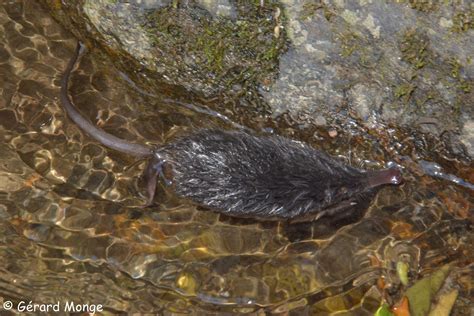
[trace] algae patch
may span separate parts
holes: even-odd
[[[280,10],[275,4],[262,7],[251,4],[237,6],[237,17],[233,19],[218,16],[214,17],[205,10],[198,7],[180,7],[176,8],[170,7],[152,11],[148,14],[145,26],[155,48],[163,57],[160,62],[164,68],[176,69],[180,73],[191,72],[197,79],[210,85],[228,89],[235,83],[244,87],[249,84],[254,85],[271,81],[276,74],[278,66],[278,57],[286,48],[286,40],[284,34],[280,36],[275,35],[283,22],[281,17],[275,13]]]
[[[425,67],[430,61],[432,57],[432,53],[429,49],[429,40],[427,36],[416,29],[412,28],[406,31],[402,36],[399,46],[400,50],[402,54],[402,59],[412,65],[415,69],[419,69]]]

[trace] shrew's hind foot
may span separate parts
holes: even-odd
[[[143,175],[147,190],[147,202],[144,207],[152,206],[155,195],[157,184],[158,178],[162,178],[161,179],[167,187],[173,183],[166,178],[164,170],[165,165],[166,161],[157,155],[156,154],[151,157],[148,162]]]

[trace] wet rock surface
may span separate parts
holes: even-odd
[[[135,2],[125,3],[102,0],[100,1],[82,1],[78,3],[64,3],[59,6],[53,1],[41,1],[52,10],[52,14],[77,36],[84,39],[93,39],[101,46],[118,57],[117,64],[130,73],[142,67],[143,75],[153,77],[152,83],[145,83],[146,89],[155,84],[170,84],[182,87],[188,91],[210,98],[225,94],[231,102],[244,102],[247,106],[252,105],[254,111],[265,112],[265,108],[262,104],[254,105],[257,99],[256,90],[258,86],[268,84],[277,73],[279,54],[286,49],[286,37],[284,32],[280,32],[282,21],[280,8],[276,4],[260,5],[253,2],[205,1],[163,1]],[[132,71],[127,61],[133,61],[135,66]]]
[[[261,126],[267,119],[290,115],[293,127],[345,125],[347,132],[354,132],[346,118],[351,116],[357,124],[373,129],[384,129],[386,124],[440,138],[448,150],[445,154],[472,159],[474,153],[472,127],[474,91],[473,87],[474,65],[471,54],[474,49],[473,6],[466,2],[450,4],[418,2],[389,2],[363,1],[358,2],[292,1],[249,3],[194,1],[151,1],[126,3],[106,1],[83,1],[80,5],[64,4],[44,0],[56,18],[77,35],[84,38],[93,38],[115,55],[123,56],[115,63],[120,65],[127,56],[146,69],[155,80],[144,82],[140,76],[134,78],[147,88],[164,83],[177,85],[206,98],[212,108],[244,121],[244,125]]]
[[[474,93],[473,88],[474,65],[471,59],[474,48],[472,19],[473,7],[467,3],[456,5],[421,5],[373,1],[320,3],[284,1],[286,6],[284,11],[288,19],[287,30],[292,44],[289,50],[280,58],[280,74],[273,87],[263,94],[276,115],[286,111],[297,115],[302,112],[309,118],[315,118],[323,114],[330,123],[339,115],[354,115],[362,124],[376,128],[376,122],[391,123],[399,127],[405,127],[438,136],[444,133],[453,133],[457,135],[451,142],[466,144],[467,152],[472,158],[472,145],[469,127],[472,122]],[[347,105],[341,109],[344,100]]]

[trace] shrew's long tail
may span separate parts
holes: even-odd
[[[79,58],[85,51],[85,46],[79,42],[74,55],[69,62],[61,80],[61,88],[60,99],[63,106],[67,113],[74,123],[76,123],[83,131],[102,144],[112,149],[129,154],[134,156],[141,157],[147,156],[151,154],[151,148],[144,145],[131,142],[121,139],[102,130],[82,116],[73,104],[68,95],[68,84],[71,72]]]

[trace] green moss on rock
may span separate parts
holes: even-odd
[[[243,84],[251,82],[256,83],[266,82],[275,76],[278,65],[278,58],[287,45],[284,34],[275,31],[282,21],[275,17],[275,12],[280,9],[276,5],[261,6],[251,5],[238,5],[238,16],[235,20],[225,17],[213,17],[206,10],[196,7],[190,8],[179,8],[167,7],[152,12],[147,16],[148,20],[145,26],[148,33],[153,40],[153,44],[163,57],[160,61],[165,68],[176,68],[180,73],[193,72],[197,79],[224,87],[228,87],[235,83]]]
[[[474,29],[474,9],[472,9],[466,12],[459,12],[454,15],[452,21],[453,21],[453,25],[451,29],[454,32],[459,33]]]
[[[416,29],[412,28],[407,30],[403,34],[399,45],[403,60],[409,63],[416,69],[420,69],[426,66],[430,62],[431,56],[431,52],[429,49],[429,40],[426,35],[421,33]]]

